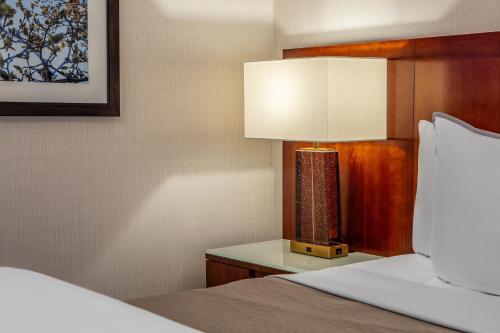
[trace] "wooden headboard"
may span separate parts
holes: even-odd
[[[341,143],[324,145],[338,150],[340,155],[342,214],[344,238],[353,250],[383,255],[394,255],[412,252],[411,240],[413,207],[416,185],[418,141],[418,122],[423,119],[430,120],[433,112],[444,112],[462,119],[477,127],[500,133],[500,32],[488,33],[365,43],[285,50],[284,58],[328,56],[379,57],[388,58],[388,141],[363,143]],[[285,238],[293,239],[295,232],[294,218],[295,214],[295,150],[311,144],[296,142],[283,142],[283,232]]]

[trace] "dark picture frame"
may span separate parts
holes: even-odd
[[[107,2],[107,87],[107,103],[59,103],[5,102],[0,101],[0,116],[63,116],[88,117],[92,116],[99,117],[120,117],[120,92],[119,27],[119,0],[101,0]]]

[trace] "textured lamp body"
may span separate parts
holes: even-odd
[[[342,241],[341,215],[340,198],[339,167],[338,152],[327,149],[302,149],[296,151],[296,241],[329,246]]]

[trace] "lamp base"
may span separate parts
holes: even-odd
[[[342,242],[342,230],[341,217],[340,194],[339,160],[337,151],[330,149],[305,149],[296,150],[296,181],[295,222],[296,226],[294,239],[301,242],[327,245],[336,242]]]
[[[290,243],[290,248],[291,252],[324,258],[329,259],[348,256],[349,251],[347,244],[335,243],[329,246],[302,242],[292,240]]]

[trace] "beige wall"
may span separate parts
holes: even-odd
[[[351,42],[459,34],[494,31],[500,30],[500,0],[494,0],[275,0],[275,58],[280,58],[283,49]],[[281,210],[282,204],[281,154],[278,143],[273,143],[274,154],[276,201],[277,211]],[[281,216],[277,214],[277,222],[281,221]]]
[[[243,97],[242,62],[272,57],[273,39],[273,0],[121,0],[121,32],[122,116],[116,119],[90,118],[16,118],[0,119],[0,264],[32,269],[123,299],[204,286],[204,249],[279,237],[282,227],[275,223],[272,148],[271,141],[243,140]]]
[[[310,46],[355,41],[383,40],[388,39],[459,34],[478,32],[495,31],[500,29],[500,1],[495,0],[348,0],[275,0],[276,49]]]

